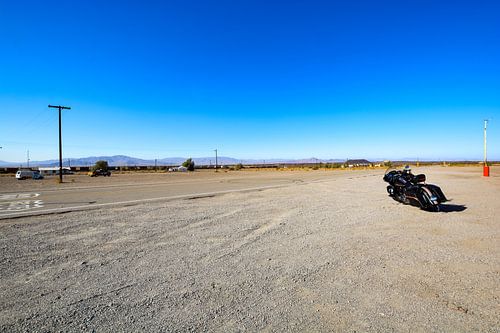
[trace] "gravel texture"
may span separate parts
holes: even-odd
[[[431,168],[426,171],[430,182],[438,184],[453,201],[439,213],[431,213],[397,203],[387,196],[381,173],[354,173],[323,182],[297,182],[289,187],[246,193],[235,193],[212,197],[7,220],[0,222],[0,332],[94,331],[98,332],[137,331],[260,331],[419,332],[500,331],[500,241],[500,177],[481,178],[479,168]]]

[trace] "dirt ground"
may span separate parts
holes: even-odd
[[[441,332],[500,331],[500,177],[492,169],[492,177],[483,178],[479,167],[456,168],[433,167],[417,170],[427,174],[428,181],[439,185],[452,201],[436,214],[397,203],[387,196],[382,178],[383,171],[334,173],[315,182],[313,176],[281,188],[187,200],[180,200],[4,220],[0,221],[0,331],[89,331],[104,332],[127,331],[284,331]]]

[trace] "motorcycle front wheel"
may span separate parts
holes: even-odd
[[[388,187],[386,188],[388,193],[390,196],[394,196],[394,187],[392,185],[388,185],[390,186],[386,186]]]

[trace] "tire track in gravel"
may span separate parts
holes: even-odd
[[[227,257],[233,256],[241,251],[241,249],[250,245],[258,241],[262,237],[266,234],[272,231],[277,229],[280,225],[284,225],[284,221],[288,219],[287,218],[292,216],[296,213],[297,209],[292,209],[287,211],[276,216],[268,222],[263,224],[252,230],[246,235],[232,244],[231,249],[225,253],[220,254],[215,258],[218,260]]]

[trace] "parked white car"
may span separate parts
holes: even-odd
[[[33,171],[31,170],[18,170],[15,175],[16,179],[21,180],[31,178],[29,179],[33,178]]]
[[[29,179],[37,179],[35,180],[43,179],[44,177],[39,171],[27,170],[18,170],[15,175],[16,179],[20,180]]]

